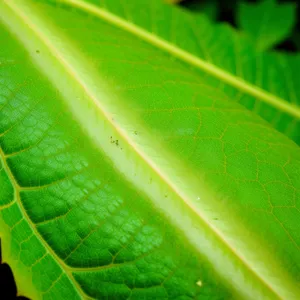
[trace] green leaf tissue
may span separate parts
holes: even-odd
[[[221,299],[300,299],[300,81],[300,56],[260,52],[250,40],[225,24],[214,25],[202,14],[195,15],[159,0],[0,0],[0,235],[2,243],[2,260],[12,268],[19,294],[34,300],[45,299],[178,299]],[[266,41],[260,48],[265,48],[274,41]]]

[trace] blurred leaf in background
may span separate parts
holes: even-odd
[[[182,5],[185,6],[193,12],[198,13],[203,13],[208,16],[207,17],[213,21],[217,21],[217,20],[219,13],[219,5],[218,0],[212,0],[210,1],[188,1],[182,2]]]
[[[291,34],[296,22],[296,3],[279,3],[275,0],[264,0],[257,3],[240,2],[238,6],[236,16],[238,27],[249,35],[253,40],[259,50],[267,50],[286,39]]]
[[[258,50],[262,51],[271,50],[280,50],[294,52],[300,50],[300,41],[299,22],[297,15],[297,1],[260,0],[260,1],[231,0],[227,1],[213,0],[190,0],[180,1],[168,0],[174,3],[180,3],[180,5],[188,9],[193,13],[204,13],[212,22],[227,22],[242,32],[248,35],[256,46]]]

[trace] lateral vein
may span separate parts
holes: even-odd
[[[39,240],[44,247],[46,251],[47,252],[52,255],[55,260],[57,261],[61,268],[68,276],[71,283],[72,285],[73,283],[75,289],[81,297],[86,297],[86,296],[82,291],[78,284],[74,279],[72,273],[69,271],[70,267],[65,264],[57,255],[50,246],[46,243],[41,235],[38,231],[35,225],[31,220],[24,207],[20,198],[20,187],[15,177],[11,171],[7,163],[5,156],[5,154],[2,149],[1,144],[0,147],[0,157],[2,160],[4,168],[8,175],[10,179],[15,190],[15,199],[10,205],[14,204],[12,203],[17,203],[18,206],[24,217],[30,226],[33,232],[39,239]],[[1,206],[0,209],[1,211]]]

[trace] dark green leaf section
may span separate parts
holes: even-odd
[[[256,46],[260,50],[267,50],[284,40],[291,34],[296,22],[296,3],[279,3],[275,0],[263,0],[258,3],[249,3],[245,2],[239,3],[239,6],[237,10],[237,18],[238,26],[252,38]]]
[[[3,166],[3,164],[1,161],[0,174],[0,181],[2,189],[1,191],[0,206],[4,206],[10,204],[14,199],[14,190],[9,178]]]

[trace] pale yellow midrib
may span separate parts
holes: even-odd
[[[85,83],[81,81],[77,74],[69,63],[60,52],[42,33],[24,14],[17,5],[8,0],[4,0],[7,6],[11,8],[14,12],[22,21],[26,26],[30,28],[34,35],[36,35],[48,48],[55,56],[59,62],[64,67],[66,71],[81,87],[88,96],[99,111],[108,121],[140,157],[146,162],[165,183],[171,187],[174,191],[185,203],[192,210],[203,220],[206,225],[219,239],[224,245],[230,249],[234,256],[238,258],[247,269],[251,273],[268,289],[279,299],[282,299],[274,289],[254,270],[250,266],[231,246],[221,232],[206,220],[194,207],[190,200],[184,198],[179,190],[171,183],[169,179],[145,154],[135,147],[135,145],[128,136],[122,129],[117,127],[115,123],[111,121],[112,119],[108,112],[102,107],[96,97]],[[63,263],[51,248],[54,257],[63,265],[66,272],[71,278],[77,287],[78,283],[74,280],[72,274],[66,270],[73,268],[68,266]],[[31,222],[29,218],[30,225],[34,226]],[[42,238],[37,231],[38,236],[42,239]],[[78,291],[82,291],[80,287]]]
[[[282,98],[276,96],[246,81],[223,70],[215,65],[208,62],[182,49],[171,43],[170,43],[154,34],[149,32],[138,26],[113,14],[106,10],[91,4],[78,0],[59,0],[61,1],[82,9],[104,20],[113,25],[131,33],[153,45],[167,52],[193,66],[202,70],[236,88],[288,114],[297,119],[300,119],[300,107],[293,104]]]

